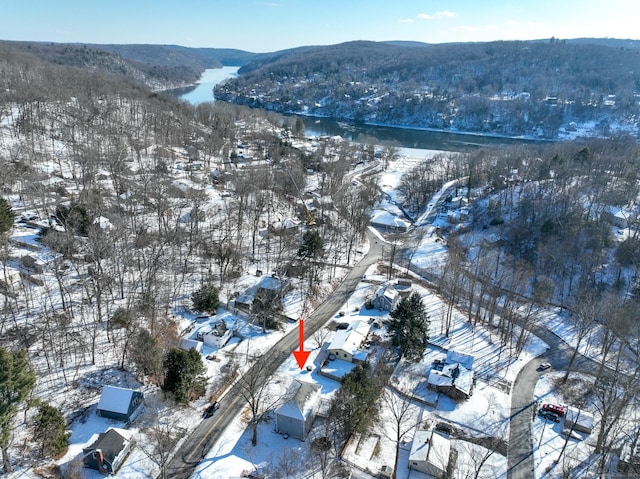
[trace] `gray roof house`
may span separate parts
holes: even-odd
[[[100,433],[90,446],[83,448],[82,458],[85,467],[97,470],[101,473],[107,475],[116,473],[118,469],[122,464],[135,444],[128,432],[113,428],[109,428],[106,432]]]
[[[374,294],[373,298],[371,299],[371,303],[373,307],[380,310],[391,311],[395,308],[400,299],[400,296],[397,290],[390,284],[386,284],[388,285],[381,286]]]
[[[102,392],[97,408],[97,414],[102,417],[119,420],[128,423],[140,412],[144,397],[141,392],[130,389],[122,388],[111,386],[104,386]]]
[[[276,421],[276,431],[304,441],[309,433],[320,403],[320,397],[321,385],[295,380],[292,384],[290,391],[292,395],[290,400],[276,409],[275,413]]]

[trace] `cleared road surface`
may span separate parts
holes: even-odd
[[[223,432],[244,408],[246,403],[239,394],[240,387],[236,384],[228,391],[220,401],[220,408],[209,418],[202,421],[199,425],[181,444],[166,468],[166,478],[188,479],[211,448],[220,437]],[[373,233],[368,231],[367,235],[370,243],[370,248],[368,252],[357,265],[352,268],[340,285],[305,321],[305,338],[308,338],[335,316],[355,290],[362,277],[366,272],[370,265],[378,262],[382,256],[382,241]],[[299,345],[299,330],[295,327],[259,359],[261,363],[259,367],[264,369],[271,376]]]

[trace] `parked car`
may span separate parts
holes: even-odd
[[[208,418],[212,416],[214,412],[218,409],[220,405],[218,401],[215,401],[215,402],[209,405],[205,410],[204,415],[203,413],[203,418]]]
[[[540,364],[538,368],[541,371],[543,371],[547,369],[551,368],[551,364],[548,362],[544,362]]]
[[[540,408],[544,411],[549,411],[562,417],[566,414],[566,407],[561,406],[553,404],[545,403],[547,404],[542,404],[542,408]]]
[[[452,429],[451,425],[448,424],[443,422],[440,422],[436,424],[435,428],[438,432],[439,431],[443,432],[447,434],[451,434],[453,429]]]
[[[552,420],[552,421],[557,423],[561,420],[560,419],[558,415],[550,411],[540,409],[539,414],[540,416],[546,419]]]

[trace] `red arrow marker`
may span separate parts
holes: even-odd
[[[304,351],[304,320],[300,318],[299,323],[299,351],[293,351],[293,355],[294,355],[300,368],[302,370],[310,354],[310,351]]]

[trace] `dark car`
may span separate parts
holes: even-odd
[[[558,423],[560,420],[559,416],[553,412],[540,409],[542,410],[539,411],[539,415],[544,418],[552,421]]]
[[[206,408],[204,413],[203,416],[204,419],[211,417],[213,414],[219,407],[220,406],[218,401],[215,401],[215,402],[211,404]]]
[[[451,426],[452,425],[450,425],[446,423],[440,422],[436,424],[435,429],[438,431],[443,432],[447,434],[451,434],[453,430]]]

